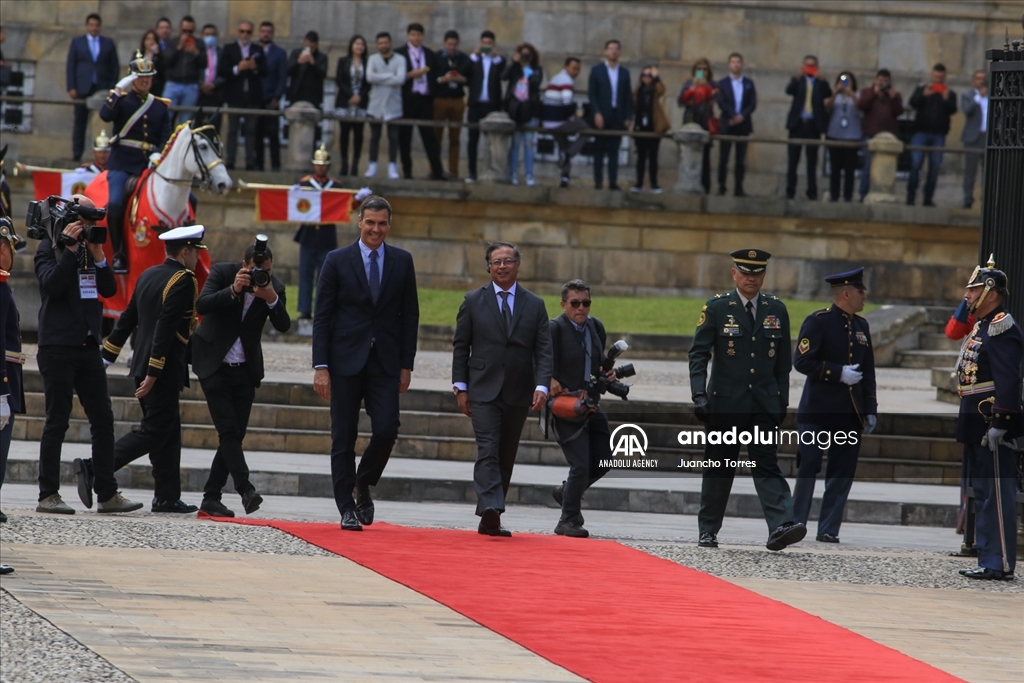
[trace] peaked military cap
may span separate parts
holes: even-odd
[[[756,274],[765,272],[767,263],[771,256],[769,252],[757,249],[739,249],[729,254],[733,258],[736,269],[743,273]]]
[[[192,246],[199,249],[208,249],[202,242],[205,230],[204,226],[200,225],[193,225],[175,228],[159,235],[159,239],[170,244],[181,244],[185,246]]]
[[[823,279],[833,287],[851,285],[863,291],[865,288],[863,281],[864,268],[862,267],[849,271],[827,276]]]

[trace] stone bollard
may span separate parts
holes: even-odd
[[[103,90],[95,93],[86,99],[86,106],[90,113],[89,118],[89,126],[85,149],[85,158],[92,158],[91,152],[94,140],[99,135],[100,131],[106,129],[109,137],[113,136],[108,123],[104,122],[99,116],[99,111],[109,95],[109,90]]]
[[[864,200],[865,204],[882,203],[894,203],[899,201],[895,193],[895,182],[898,157],[903,152],[904,144],[893,134],[886,132],[882,132],[877,134],[868,141],[867,147],[871,155],[870,179],[871,190]]]
[[[310,102],[299,101],[285,109],[284,115],[289,124],[288,147],[287,159],[284,164],[286,169],[294,171],[307,171],[310,167],[315,145],[315,130],[321,118],[321,110]]]
[[[483,171],[479,177],[480,181],[500,183],[510,183],[510,174],[508,156],[516,126],[506,112],[491,112],[479,122],[481,131],[485,138],[483,165]]]
[[[674,190],[675,194],[694,195],[702,195],[706,193],[701,181],[702,162],[704,146],[710,141],[710,134],[697,123],[687,123],[678,130],[672,132],[672,137],[677,144],[679,152],[678,175]]]

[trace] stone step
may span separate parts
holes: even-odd
[[[898,367],[909,368],[927,369],[941,367],[952,369],[955,365],[958,357],[958,350],[910,350],[896,352],[896,363]]]
[[[960,404],[960,399],[958,392],[958,383],[955,373],[945,368],[932,368],[930,373],[931,379],[931,384],[936,390],[936,399],[945,402],[953,404]]]
[[[961,346],[961,341],[952,340],[947,337],[944,332],[932,333],[927,333],[921,332],[919,336],[920,350],[951,351],[958,354]]]

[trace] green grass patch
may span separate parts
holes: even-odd
[[[706,300],[688,297],[647,297],[594,297],[592,314],[601,319],[608,331],[621,332],[678,335],[690,335],[694,332],[700,311]],[[461,291],[420,288],[420,324],[443,325],[454,325],[457,312],[465,293]],[[793,300],[784,300],[790,314],[792,336],[796,335],[804,319],[812,312],[828,306],[830,302]],[[561,312],[559,295],[544,295],[549,316],[555,317]],[[297,286],[290,284],[287,288],[288,308],[291,315],[297,318]],[[877,308],[877,304],[867,304],[864,313]]]

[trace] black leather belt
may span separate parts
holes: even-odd
[[[245,365],[245,364],[244,360],[243,362],[232,363],[228,363],[226,362],[222,364],[226,366],[234,368],[236,367],[240,367]]]

